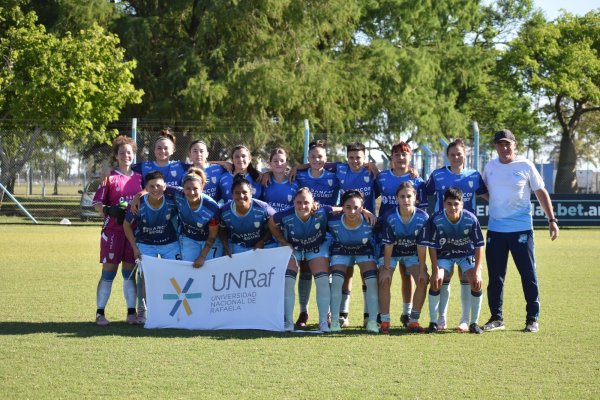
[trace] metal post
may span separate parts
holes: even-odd
[[[423,175],[424,179],[428,178],[431,172],[431,165],[430,167],[431,159],[433,153],[427,145],[421,143],[420,147],[421,149],[425,155],[424,168]]]
[[[132,118],[131,136],[135,143],[137,144],[137,118]],[[133,163],[136,163],[136,158],[137,154],[134,154]]]
[[[303,161],[304,163],[308,163],[308,154],[310,138],[309,122],[308,119],[304,119],[304,157]]]
[[[477,121],[473,121],[472,124],[474,137],[473,140],[473,167],[475,170],[479,170],[479,153],[480,139],[480,135]]]
[[[448,159],[447,156],[446,150],[449,144],[447,140],[443,138],[440,138],[439,141],[442,146],[444,162],[445,165],[448,166],[450,164]]]

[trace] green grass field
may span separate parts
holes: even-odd
[[[95,290],[99,274],[98,254],[99,227],[0,225],[0,393],[2,398],[251,398],[341,398],[551,398],[600,399],[600,321],[598,317],[600,276],[596,262],[600,257],[600,230],[563,230],[557,242],[551,243],[544,230],[536,231],[539,279],[541,283],[542,311],[539,334],[525,334],[520,331],[524,325],[524,302],[516,269],[511,264],[505,294],[505,320],[508,330],[480,335],[461,334],[448,331],[435,335],[406,334],[398,328],[400,312],[399,279],[395,281],[393,304],[393,330],[389,336],[369,335],[357,327],[362,321],[362,298],[359,284],[355,284],[350,320],[353,327],[340,334],[319,335],[240,331],[195,332],[172,330],[149,330],[124,324],[125,311],[120,276],[116,279],[106,316],[115,322],[105,328],[94,326]],[[449,317],[450,326],[457,323],[460,309],[458,283],[453,281]],[[486,299],[480,323],[489,318]],[[314,298],[310,309],[316,315]]]

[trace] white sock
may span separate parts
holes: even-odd
[[[330,308],[332,321],[335,323],[339,320],[340,306],[341,300],[343,296],[342,293],[342,289],[345,278],[344,272],[336,270],[332,271],[332,277],[330,299]]]
[[[319,313],[319,323],[327,322],[327,316],[331,300],[331,296],[329,280],[329,274],[325,273],[320,273],[315,276],[316,295],[317,305]]]
[[[403,309],[402,314],[405,315],[410,315],[412,308],[412,303],[403,303]]]
[[[368,307],[369,321],[376,321],[379,310],[378,285],[377,273],[375,269],[371,271],[367,271],[363,277],[367,289],[366,292],[366,302]]]
[[[436,323],[437,323],[438,312],[440,300],[440,291],[434,292],[431,290],[429,290],[428,301],[429,305],[430,321]]]
[[[450,294],[450,282],[443,282],[440,292],[439,313],[438,322],[444,321],[445,323],[446,318],[449,300]]]

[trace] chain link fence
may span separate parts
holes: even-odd
[[[114,166],[110,144],[88,146],[67,146],[52,143],[53,132],[48,132],[39,142],[31,156],[8,182],[2,181],[19,203],[40,223],[57,224],[99,224],[101,220],[93,208],[91,202],[103,171]],[[138,148],[136,162],[154,160],[153,147],[156,139],[164,128],[169,127],[176,138],[176,145],[172,160],[188,160],[188,148],[193,141],[200,139],[207,143],[211,160],[229,160],[231,149],[238,144],[245,144],[252,152],[254,165],[260,170],[266,170],[269,153],[276,145],[288,149],[290,167],[303,161],[303,131],[283,133],[275,140],[268,136],[259,141],[250,123],[240,122],[229,122],[209,127],[190,122],[174,125],[152,120],[141,120],[136,123],[130,120],[111,125],[120,134],[135,136]],[[448,163],[441,149],[431,151],[412,143],[414,150],[413,165],[425,180],[431,171]],[[0,223],[30,223],[29,218],[8,195],[3,195],[0,206]],[[356,136],[347,141],[361,141],[366,144],[368,160],[376,162],[381,171],[389,167],[389,149],[383,149],[362,137]],[[327,143],[329,161],[345,161],[345,143],[337,143],[333,140]],[[6,153],[8,140],[17,133],[0,129],[0,140]],[[323,132],[311,132],[311,139],[326,139],[336,136]],[[480,171],[488,156],[483,151],[479,161]],[[11,167],[3,158],[2,174]],[[473,167],[472,151],[467,158],[467,166]],[[13,154],[17,159],[20,154]],[[0,195],[4,193],[0,187]]]

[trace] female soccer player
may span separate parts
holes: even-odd
[[[446,152],[450,165],[437,169],[433,171],[424,187],[424,196],[436,195],[435,212],[443,210],[443,199],[445,190],[451,187],[456,187],[461,189],[463,193],[463,202],[465,210],[475,213],[476,196],[482,195],[487,196],[487,188],[479,172],[465,167],[466,148],[464,142],[459,138],[450,143],[447,148]],[[460,274],[462,315],[457,329],[460,333],[468,331],[468,325],[470,309],[470,285],[464,274]],[[446,274],[441,289],[439,310],[440,314],[437,322],[439,331],[445,329],[447,308],[450,294],[450,282],[454,269],[453,265],[450,272]]]
[[[145,189],[147,193],[141,197],[139,208],[136,215],[129,211],[126,216],[123,227],[126,236],[133,249],[135,258],[141,259],[142,254],[169,259],[180,259],[180,249],[174,221],[177,217],[177,209],[173,199],[165,197],[164,193],[166,185],[162,173],[158,171],[150,171],[145,178]],[[145,323],[146,317],[145,292],[143,281],[143,275],[139,275],[138,294],[138,323]],[[132,229],[135,224],[135,233]]]
[[[482,295],[481,260],[483,252],[484,240],[478,220],[474,214],[463,209],[463,192],[457,188],[449,188],[444,194],[444,210],[439,211],[429,218],[422,231],[419,243],[428,246],[432,267],[431,285],[429,295],[430,324],[428,328],[428,333],[434,333],[438,331],[437,322],[441,288],[445,273],[450,273],[452,267],[455,263],[459,265],[463,275],[469,282],[471,291],[471,302],[469,332],[479,334],[483,332],[477,324],[481,307]]]
[[[201,140],[195,140],[190,145],[188,149],[188,157],[192,162],[194,167],[202,169],[206,176],[206,181],[204,185],[203,192],[209,196],[214,200],[218,202],[220,199],[219,184],[221,177],[225,171],[223,167],[217,163],[209,163],[208,158],[209,152],[206,143]]]
[[[417,206],[426,208],[426,199],[421,196],[421,186],[425,183],[422,179],[414,176],[410,165],[412,154],[412,150],[408,144],[404,142],[398,142],[392,146],[392,150],[391,169],[381,172],[376,179],[376,185],[381,197],[381,203],[378,215],[381,217],[389,211],[397,208],[396,191],[399,185],[406,181],[410,181],[419,195],[417,197]],[[402,283],[402,287],[403,309],[401,317],[402,324],[406,327],[408,324],[412,306],[412,277],[406,274],[406,268],[401,263],[400,268]],[[383,253],[379,252],[379,266],[383,265]]]
[[[270,181],[265,182],[262,195],[262,200],[266,202],[278,212],[287,208],[293,206],[293,198],[298,188],[297,182],[289,182],[287,156],[286,150],[280,148],[276,148],[270,153],[269,164],[271,171]]]
[[[380,219],[382,227],[382,237],[384,261],[379,270],[379,301],[381,313],[381,332],[387,334],[390,328],[390,292],[393,274],[399,263],[416,282],[416,289],[412,308],[408,325],[408,329],[413,332],[423,331],[418,322],[425,298],[428,279],[425,263],[426,257],[426,248],[422,246],[417,246],[417,237],[428,218],[427,213],[415,207],[417,192],[410,181],[405,181],[399,185],[396,191],[396,199],[398,206],[384,214]]]
[[[346,190],[341,198],[342,214],[330,217],[328,221],[328,229],[333,238],[330,248],[330,261],[332,273],[331,292],[331,302],[330,306],[332,317],[331,332],[341,332],[340,319],[340,306],[342,298],[342,289],[348,268],[358,264],[366,289],[367,310],[369,318],[366,328],[369,332],[378,333],[379,329],[376,319],[378,311],[377,276],[373,239],[373,227],[362,215],[364,197],[358,190]]]
[[[181,186],[181,181],[189,165],[179,161],[170,161],[170,158],[173,154],[175,150],[175,137],[171,133],[169,128],[164,128],[156,139],[154,145],[154,154],[157,161],[150,161],[134,164],[132,167],[133,170],[140,173],[145,183],[146,175],[152,171],[159,171],[163,175],[166,184],[174,186]]]
[[[233,163],[233,172],[224,172],[219,182],[219,188],[221,197],[224,202],[230,201],[232,198],[232,187],[234,176],[241,173],[245,179],[250,183],[252,191],[252,196],[257,199],[261,197],[262,193],[262,187],[258,182],[260,174],[252,164],[252,158],[249,149],[243,145],[236,145],[231,152],[231,159]]]
[[[96,192],[93,201],[94,206],[97,212],[103,212],[105,216],[101,233],[100,250],[100,261],[102,265],[102,271],[97,290],[97,301],[96,324],[106,327],[109,323],[105,316],[105,307],[111,294],[112,284],[117,272],[119,263],[122,263],[123,291],[127,307],[126,323],[137,325],[138,321],[135,311],[136,293],[135,278],[133,274],[135,259],[132,248],[126,238],[123,229],[123,223],[128,202],[137,194],[141,185],[141,175],[132,171],[131,166],[133,158],[137,149],[135,141],[128,137],[120,135],[112,142],[112,152],[119,166],[105,178]]]
[[[325,170],[324,166],[327,160],[326,150],[324,141],[320,140],[316,140],[309,144],[309,169],[297,172],[295,176],[298,186],[309,188],[313,195],[315,201],[321,205],[333,206],[337,204],[339,196],[340,185],[335,173]],[[300,328],[306,326],[309,317],[308,310],[308,306],[312,283],[312,275],[306,262],[301,262],[300,277],[298,286],[300,309],[300,314],[296,322],[296,326]]]
[[[253,198],[252,194],[253,188],[250,182],[244,178],[244,175],[239,174],[234,177],[231,189],[234,199],[221,206],[221,215],[220,234],[224,249],[224,254],[229,255],[247,251],[276,245],[271,239],[271,234],[266,223],[275,212],[273,208],[264,202]]]
[[[201,267],[205,261],[222,255],[223,248],[221,243],[215,241],[218,236],[220,208],[214,200],[203,192],[203,187],[206,181],[206,175],[202,169],[191,167],[183,178],[183,189],[172,187],[167,187],[167,193],[173,194],[177,207],[180,224],[179,225],[180,233],[179,237],[181,249],[181,259],[185,261],[192,261],[195,268]]]

